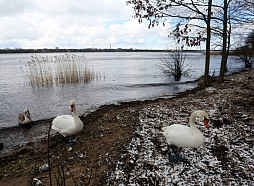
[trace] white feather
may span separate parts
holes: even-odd
[[[75,106],[74,101],[71,101],[71,103],[73,106],[73,116],[69,115],[62,115],[58,116],[53,120],[52,125],[52,129],[55,130],[64,136],[64,137],[74,135],[80,132],[83,128],[83,123],[77,115]]]
[[[197,116],[203,119],[204,117],[208,118],[208,115],[203,111],[198,110],[191,114],[190,121],[190,127],[182,125],[176,124],[174,124],[170,126],[164,127],[162,128],[163,132],[162,133],[165,137],[169,145],[174,145],[180,147],[197,147],[201,146],[204,142],[205,137],[203,135],[195,125],[195,120]]]

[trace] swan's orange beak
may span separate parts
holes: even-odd
[[[204,120],[204,124],[205,124],[207,128],[209,128],[208,121],[209,123],[208,119],[206,119]]]
[[[73,112],[73,108],[74,108],[72,104],[71,106],[71,112]]]

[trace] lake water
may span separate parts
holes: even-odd
[[[76,102],[78,114],[88,113],[102,105],[114,103],[115,104],[126,101],[153,99],[161,97],[168,97],[174,95],[179,92],[196,87],[196,83],[185,83],[194,80],[203,75],[205,56],[201,53],[187,53],[186,61],[191,67],[190,76],[182,78],[180,82],[175,82],[173,78],[167,76],[161,72],[160,66],[163,58],[167,57],[169,54],[165,52],[93,52],[89,53],[75,53],[78,55],[85,55],[87,66],[92,69],[98,74],[100,74],[100,78],[87,84],[72,84],[54,85],[50,87],[32,87],[28,81],[27,74],[26,62],[31,61],[31,54],[0,54],[0,64],[1,68],[0,79],[0,97],[1,101],[0,112],[0,129],[18,126],[17,119],[18,114],[28,107],[34,121],[55,117],[56,115],[70,114],[69,101],[73,98]],[[211,56],[210,72],[218,74],[220,66],[220,56]],[[236,62],[235,57],[229,56],[229,68],[230,72],[237,71],[243,67],[242,63]],[[48,53],[46,54],[38,54],[43,56],[64,55],[61,53]]]

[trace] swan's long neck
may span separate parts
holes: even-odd
[[[197,112],[193,112],[191,115],[189,120],[190,126],[192,129],[197,129],[196,125],[195,124],[196,119],[197,115]]]
[[[77,117],[76,108],[74,104],[73,107],[73,117]]]
[[[75,104],[73,107],[73,114],[74,124],[77,128],[78,127],[81,125],[81,122],[83,127],[83,124],[80,119],[78,115],[77,114]]]
[[[25,120],[29,120],[29,118],[26,113],[23,114],[25,118]]]

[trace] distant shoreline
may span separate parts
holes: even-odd
[[[133,48],[127,49],[120,48],[116,49],[101,49],[95,48],[77,49],[57,49],[59,48],[53,49],[49,49],[46,48],[42,49],[0,49],[0,54],[17,53],[59,53],[78,52],[170,52],[175,50],[164,50],[146,49],[131,49]],[[206,51],[202,50],[184,50],[184,52],[191,52],[202,53]]]

